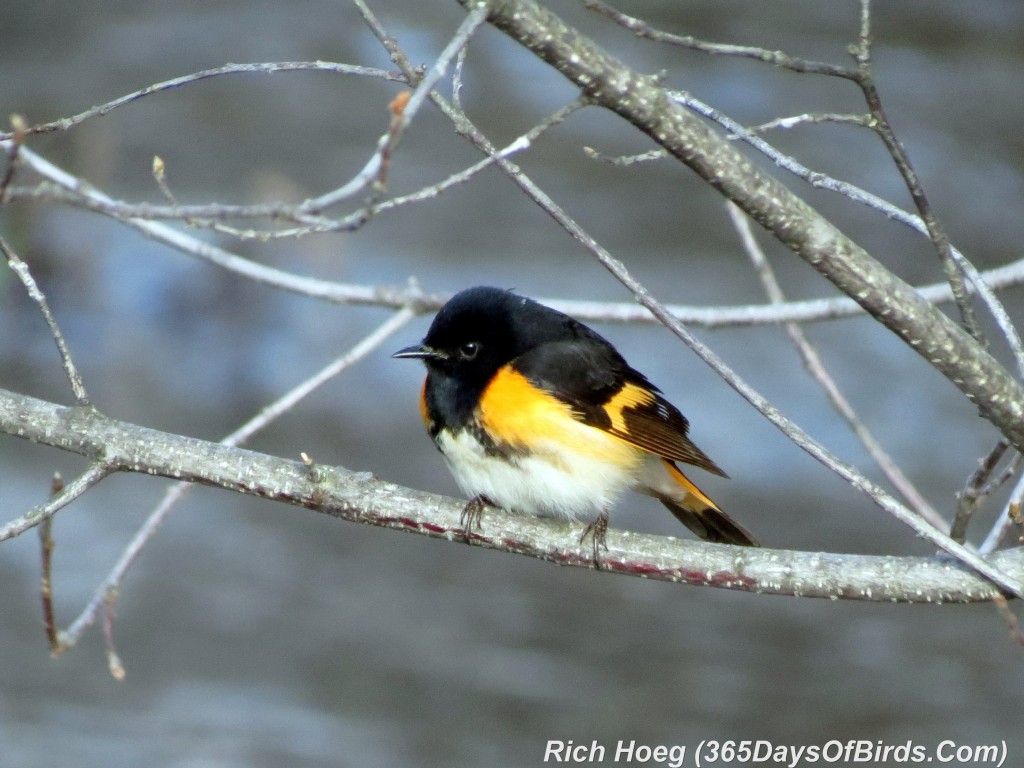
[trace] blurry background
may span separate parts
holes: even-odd
[[[0,765],[322,766],[518,765],[540,763],[547,739],[693,745],[702,738],[764,738],[797,745],[851,737],[889,743],[1007,742],[1020,760],[1021,653],[993,608],[878,605],[770,598],[612,577],[345,523],[325,516],[208,489],[194,489],[147,548],[125,583],[114,632],[128,677],[119,684],[108,675],[98,628],[58,661],[50,660],[41,625],[38,538],[32,531],[0,548]],[[387,316],[387,310],[329,305],[265,288],[158,245],[103,217],[50,204],[0,208],[0,229],[32,268],[58,317],[94,402],[112,417],[214,441],[355,342]],[[165,159],[169,184],[183,202],[297,201],[339,186],[362,166],[387,124],[386,106],[401,85],[320,72],[220,77],[140,101],[71,131],[32,139],[28,146],[118,198],[163,202],[149,171],[154,154]],[[1023,216],[1024,5],[998,1],[876,4],[876,75],[888,111],[953,241],[983,269],[1019,258]],[[15,2],[0,19],[0,112],[38,122],[70,115],[157,81],[230,62],[321,59],[389,68],[388,57],[346,2]],[[358,233],[261,244],[201,235],[258,261],[346,283],[399,285],[412,276],[437,293],[487,282],[544,298],[630,299],[621,287],[495,170],[437,200],[382,215]],[[611,154],[645,151],[651,143],[616,117],[593,109],[577,113],[517,162],[664,301],[708,305],[764,301],[718,196],[675,161],[615,169],[586,159],[583,145]],[[599,326],[692,420],[694,438],[734,479],[705,479],[708,492],[771,547],[927,555],[929,548],[782,438],[663,328]],[[813,325],[807,329],[866,421],[942,512],[997,436],[950,384],[872,321],[854,320]],[[290,458],[301,452],[417,488],[458,495],[419,422],[416,401],[423,370],[387,355],[423,336],[425,316],[258,437],[251,447]],[[551,6],[635,67],[655,72],[748,125],[807,111],[863,112],[854,85],[641,42],[570,1]],[[625,8],[670,31],[842,62],[857,30],[858,3],[645,2]],[[106,480],[54,520],[57,622],[72,620],[163,491],[166,481],[127,475]],[[567,82],[491,28],[482,30],[470,47],[462,100],[485,133],[500,147],[575,95]],[[780,328],[703,331],[701,336],[786,413],[845,458],[879,476],[803,370]],[[20,284],[5,269],[0,272],[0,387],[70,403],[51,337]],[[808,165],[909,205],[896,173],[876,138],[848,127],[816,126],[768,136]],[[942,279],[933,250],[924,240],[854,204],[785,180],[902,277],[917,285]],[[479,157],[428,104],[399,146],[389,192],[429,185]],[[72,478],[86,466],[81,459],[0,435],[0,508],[9,520],[45,498],[54,468]],[[371,5],[414,62],[432,63],[465,14],[454,1],[382,0]],[[762,239],[792,298],[834,295],[832,288],[791,254]],[[656,503],[629,497],[613,514],[613,525],[673,536],[681,529]],[[987,531],[999,504],[990,504],[971,528],[975,538]],[[1018,319],[1021,291],[1003,294]]]

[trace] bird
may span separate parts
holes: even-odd
[[[467,539],[488,506],[538,515],[588,521],[579,543],[591,536],[595,563],[605,540],[611,507],[626,489],[655,497],[695,535],[710,542],[756,547],[759,543],[690,480],[679,464],[693,466],[722,477],[729,477],[689,437],[689,422],[644,375],[630,366],[612,343],[578,320],[536,301],[501,288],[480,286],[458,291],[436,314],[422,342],[396,351],[392,358],[423,360],[428,371],[420,394],[420,413],[428,431],[460,488],[471,498],[462,515]]]

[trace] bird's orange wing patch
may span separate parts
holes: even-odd
[[[625,383],[620,390],[602,406],[610,422],[608,430],[611,434],[636,446],[661,457],[694,465],[716,474],[726,476],[723,471],[688,438],[688,422],[680,412],[656,393],[635,383]]]
[[[655,403],[655,397],[653,393],[635,384],[625,384],[603,407],[611,420],[612,430],[626,435],[629,431],[626,424],[625,415],[626,408],[634,410],[649,408]]]

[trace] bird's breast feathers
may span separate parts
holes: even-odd
[[[573,518],[596,514],[611,505],[620,493],[632,485],[645,453],[615,436],[577,420],[569,405],[538,389],[511,367],[504,367],[494,377],[480,399],[477,413],[480,429],[440,430],[435,439],[460,487],[470,496],[483,495],[501,506],[535,514],[555,514]]]

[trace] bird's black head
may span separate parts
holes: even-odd
[[[618,369],[626,365],[607,341],[581,323],[562,313],[509,291],[491,287],[477,287],[465,290],[452,297],[439,311],[422,343],[405,348],[395,353],[393,357],[422,359],[428,370],[422,404],[430,433],[445,427],[455,429],[471,421],[481,396],[501,368],[526,354],[552,343],[583,341],[586,349],[599,350],[603,365]]]
[[[422,344],[405,348],[395,353],[393,357],[423,359],[430,370],[469,381],[486,382],[502,366],[527,351],[545,342],[569,340],[591,333],[586,327],[564,314],[506,290],[490,287],[475,287],[460,292],[450,299],[437,314]]]

